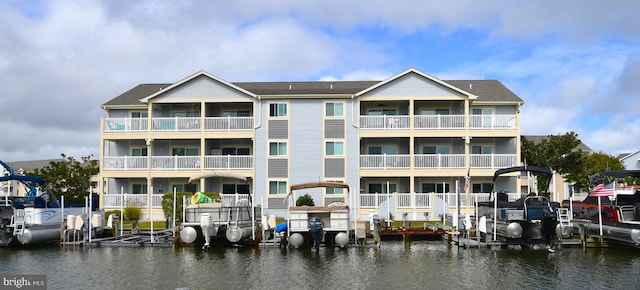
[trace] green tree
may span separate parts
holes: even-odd
[[[314,202],[312,197],[308,194],[305,194],[301,196],[296,200],[296,206],[314,206]]]
[[[588,154],[577,148],[581,142],[575,132],[569,132],[562,135],[551,135],[537,143],[529,140],[525,137],[522,138],[522,150],[521,150],[523,161],[528,165],[549,168],[563,176],[567,182],[573,184],[577,188],[585,188],[586,183],[584,178],[585,174],[584,170],[585,166],[586,158]],[[538,176],[538,192],[542,192],[547,189],[543,187],[549,182],[547,176]]]
[[[27,175],[39,176],[45,180],[47,184],[47,192],[57,197],[64,196],[66,204],[84,204],[85,195],[87,197],[91,183],[90,178],[99,173],[98,161],[91,159],[92,155],[84,157],[79,161],[72,157],[61,153],[62,161],[53,161],[43,168],[37,168],[30,172],[24,173]]]
[[[577,134],[572,131],[563,135],[551,135],[537,143],[522,137],[522,157],[527,164],[537,166],[549,168],[562,175],[565,181],[573,185],[576,190],[588,190],[589,186],[589,176],[601,172],[613,170],[625,169],[620,160],[610,155],[603,153],[594,153],[588,154],[577,147],[581,142],[578,138]],[[547,180],[545,176],[539,176],[538,193],[547,188],[541,188],[546,184]]]

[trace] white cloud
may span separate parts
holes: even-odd
[[[0,3],[0,81],[4,95],[0,100],[0,126],[6,131],[0,139],[0,159],[19,160],[57,158],[61,152],[76,157],[98,152],[99,117],[103,115],[100,105],[140,83],[174,82],[202,69],[229,81],[306,80],[358,80],[385,79],[411,66],[443,79],[499,79],[527,102],[522,109],[523,133],[548,134],[575,131],[595,142],[592,131],[613,136],[637,136],[637,132],[624,127],[638,122],[631,108],[638,104],[639,51],[640,19],[635,14],[640,5],[637,1],[599,2],[567,1],[507,2],[494,0],[478,1],[315,1],[291,2],[268,0],[247,2],[207,1],[72,1],[30,2],[12,1]],[[462,51],[472,56],[462,61],[446,55],[408,57],[406,40],[416,48],[429,47],[426,38],[453,41],[451,51]],[[456,46],[453,38],[471,36],[486,52]],[[617,151],[629,146],[624,142],[594,143],[606,151]],[[431,58],[444,58],[445,67],[425,62]],[[585,114],[602,123],[585,122]],[[604,111],[610,114],[595,115]]]

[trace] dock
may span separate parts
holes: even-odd
[[[109,237],[87,239],[83,239],[72,241],[62,241],[61,244],[65,246],[77,246],[81,245],[87,247],[174,247],[174,235],[172,230],[168,229],[153,231],[153,233],[147,229],[139,229],[141,230],[130,232],[126,234]]]

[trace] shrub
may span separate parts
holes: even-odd
[[[142,209],[138,207],[125,207],[124,210],[124,215],[127,220],[136,221],[140,219],[142,213]]]
[[[313,206],[315,205],[312,197],[308,194],[305,194],[301,196],[296,200],[296,206],[305,206],[303,205],[309,206]]]

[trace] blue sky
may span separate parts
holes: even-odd
[[[640,117],[635,111],[640,107],[640,16],[640,1],[618,0],[613,4],[603,1],[507,1],[491,0],[469,1],[282,1],[276,0],[238,1],[38,1],[0,1],[0,84],[3,90],[0,100],[0,160],[15,161],[58,158],[62,153],[78,158],[99,152],[99,120],[105,113],[99,106],[140,83],[175,82],[202,69],[229,81],[362,80],[382,80],[410,68],[415,68],[441,79],[497,79],[526,101],[521,110],[523,135],[563,134],[572,130],[593,150],[613,155],[640,150]]]

